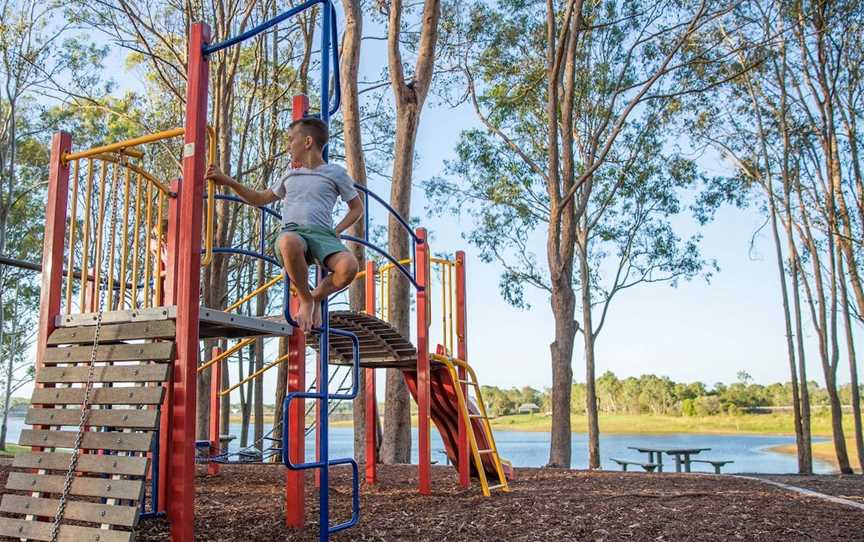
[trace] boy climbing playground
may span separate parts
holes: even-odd
[[[320,308],[322,300],[350,284],[358,272],[358,263],[355,257],[339,240],[339,235],[363,216],[363,204],[352,180],[341,166],[324,162],[323,153],[329,138],[327,125],[319,119],[303,118],[290,123],[288,137],[288,147],[293,163],[300,166],[293,169],[283,178],[275,180],[267,189],[260,191],[247,187],[225,174],[214,163],[209,166],[206,177],[217,184],[231,188],[237,195],[249,204],[260,206],[282,199],[282,229],[276,243],[286,271],[296,290],[301,305],[295,319],[304,333],[321,326]],[[331,272],[311,292],[308,285],[308,264],[319,262]],[[334,228],[331,219],[338,195],[348,206],[348,212]]]

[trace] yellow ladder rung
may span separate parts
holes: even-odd
[[[503,484],[495,484],[497,485],[488,486],[488,488],[487,489],[491,491],[491,490],[503,488],[505,487],[505,484],[501,483]]]
[[[486,454],[493,453],[496,451],[493,449],[482,449],[478,450],[479,455],[480,454]]]
[[[472,385],[472,386],[479,387],[476,383],[472,381],[464,380],[459,379],[458,381],[463,384]]]
[[[469,418],[474,419],[487,419],[489,418],[481,414],[469,414]]]

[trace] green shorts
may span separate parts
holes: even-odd
[[[283,225],[280,236],[286,233],[295,233],[302,239],[305,245],[305,256],[308,265],[317,262],[324,264],[326,258],[335,253],[349,250],[341,243],[334,230],[314,225],[302,226],[292,223]]]

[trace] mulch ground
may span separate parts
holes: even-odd
[[[829,495],[844,498],[854,502],[864,504],[864,476],[860,475],[793,475],[756,475],[760,477],[789,485],[807,489]]]
[[[333,541],[407,541],[418,542],[591,540],[698,541],[754,540],[758,541],[839,540],[864,540],[864,516],[860,510],[797,494],[754,481],[725,476],[574,471],[545,469],[518,469],[511,493],[482,497],[477,486],[465,490],[458,487],[452,468],[433,467],[433,495],[423,497],[416,492],[416,468],[405,466],[384,466],[379,469],[379,485],[361,487],[362,522],[356,527],[332,537]],[[306,514],[309,527],[298,531],[284,528],[284,469],[280,466],[226,466],[218,478],[199,475],[196,517],[196,541],[317,541],[317,492],[310,482]],[[331,523],[345,521],[350,516],[350,487],[346,469],[332,468]],[[169,539],[166,520],[145,520],[139,528],[138,541],[163,541]],[[847,477],[837,489],[845,495],[864,493],[864,478]],[[833,477],[811,477],[823,486],[810,488],[822,492]],[[801,476],[782,481],[804,487]],[[0,468],[0,482],[5,482],[6,468]]]

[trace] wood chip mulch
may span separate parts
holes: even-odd
[[[546,469],[518,469],[511,493],[484,498],[476,485],[466,490],[458,487],[452,467],[433,467],[433,495],[423,497],[416,492],[416,466],[381,466],[378,486],[361,486],[362,519],[358,526],[332,537],[333,541],[400,541],[423,542],[474,541],[611,541],[622,540],[655,541],[718,541],[741,540],[768,541],[809,541],[864,540],[864,516],[859,510],[804,496],[758,482],[728,476],[574,471]],[[196,541],[317,541],[317,490],[309,483],[306,516],[309,527],[298,531],[284,528],[284,468],[277,465],[225,466],[218,477],[207,477],[199,470],[196,509]],[[350,487],[347,469],[332,468],[331,523],[342,522],[350,516]],[[168,541],[168,524],[164,519],[142,521],[137,541]],[[6,468],[0,467],[0,482],[4,482]],[[857,492],[864,483],[859,477]]]
[[[802,488],[864,504],[864,476],[859,474],[847,475],[836,474],[832,475],[802,475],[793,474],[789,475],[756,475],[756,476],[785,484]]]

